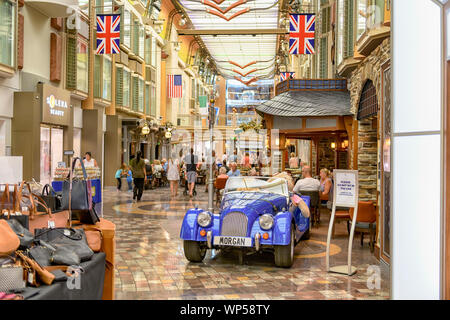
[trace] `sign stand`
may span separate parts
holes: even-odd
[[[332,272],[351,276],[355,274],[357,269],[351,265],[352,247],[356,223],[357,219],[358,203],[359,198],[358,193],[359,188],[358,183],[358,170],[333,170],[334,183],[332,212],[329,224],[327,239],[326,256],[326,266],[327,272]],[[348,264],[332,267],[330,267],[330,247],[336,209],[337,206],[341,207],[354,208],[354,212],[349,239],[348,250]]]

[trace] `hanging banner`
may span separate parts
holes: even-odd
[[[199,96],[198,99],[199,99],[199,103],[200,113],[202,116],[206,116],[208,115],[207,100],[207,96]]]
[[[96,54],[115,54],[120,53],[120,14],[98,14],[96,17],[97,24],[96,35],[96,41],[97,45]]]
[[[289,53],[293,55],[302,54],[315,54],[315,14],[290,14],[289,43]]]

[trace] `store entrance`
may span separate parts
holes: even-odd
[[[41,125],[40,132],[40,184],[50,184],[53,179],[53,177],[55,170],[58,166],[58,163],[63,161],[63,129],[60,127],[55,127],[51,126]]]

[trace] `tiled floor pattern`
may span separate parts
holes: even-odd
[[[145,191],[142,201],[133,204],[131,192],[118,192],[112,188],[107,188],[104,193],[104,217],[113,221],[116,225],[116,299],[295,299],[389,299],[389,269],[377,261],[370,252],[367,241],[361,248],[358,235],[355,239],[353,247],[353,265],[359,269],[353,277],[325,272],[325,253],[329,214],[322,214],[321,227],[312,229],[311,240],[299,242],[295,250],[296,259],[291,269],[275,268],[273,254],[269,253],[254,254],[245,257],[243,266],[239,264],[238,255],[234,252],[209,252],[202,264],[189,263],[184,257],[182,242],[178,236],[184,214],[188,208],[207,206],[207,195],[201,187],[196,198],[191,200],[180,193],[175,199],[170,199],[170,190],[166,188]],[[331,265],[346,264],[348,239],[345,224],[337,224],[336,238],[332,240]],[[379,283],[373,270],[378,271],[381,277]]]

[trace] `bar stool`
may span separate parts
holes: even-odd
[[[359,201],[358,204],[358,211],[357,215],[355,228],[355,232],[361,232],[361,246],[363,246],[364,236],[365,233],[368,233],[370,237],[369,243],[370,251],[374,252],[375,237],[376,231],[376,212],[375,207],[372,201]],[[353,219],[354,208],[350,208],[349,215],[350,213],[350,224]]]

